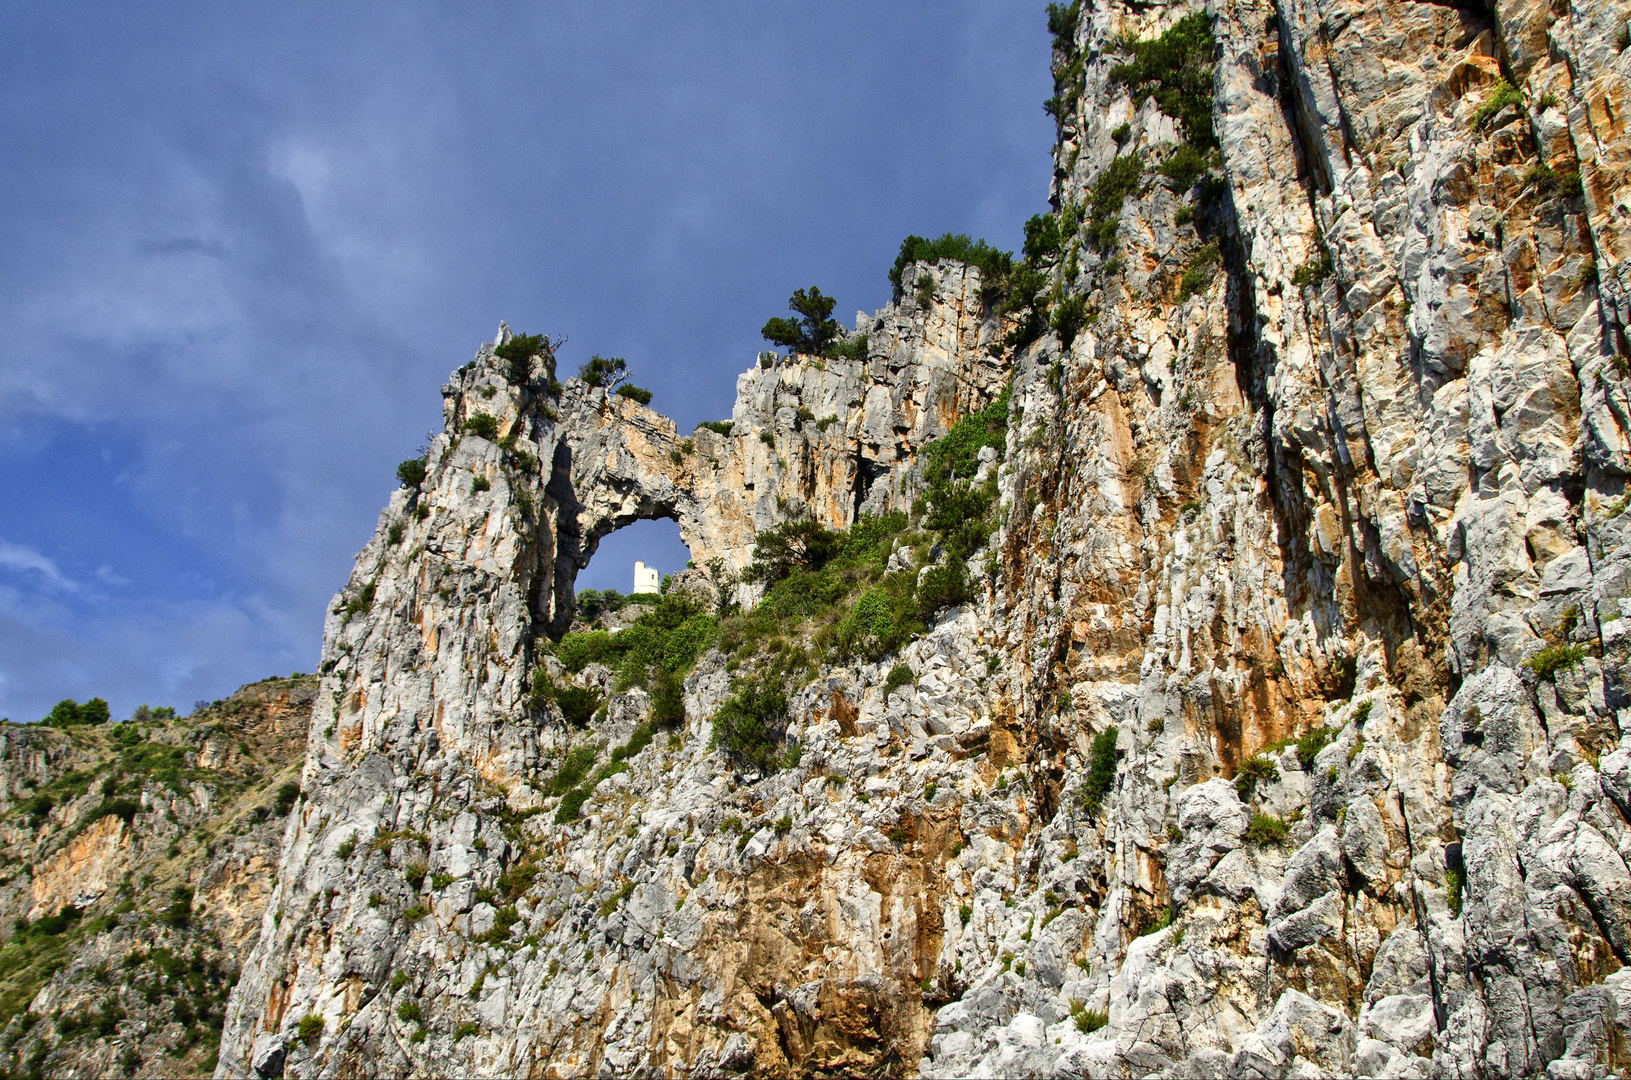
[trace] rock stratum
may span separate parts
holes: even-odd
[[[1053,213],[1031,223],[1024,260],[907,258],[896,299],[823,357],[794,354],[741,375],[732,422],[685,435],[637,401],[555,374],[552,357],[500,358],[508,330],[453,376],[422,480],[394,495],[329,617],[304,767],[265,909],[227,1009],[217,1075],[1599,1076],[1631,1066],[1631,746],[1620,746],[1631,633],[1631,369],[1626,338],[1631,86],[1626,11],[1607,3],[1220,3],[1055,7]],[[676,518],[696,565],[650,613],[613,637],[573,632],[574,578],[609,531],[654,516]],[[751,574],[758,542],[801,520],[846,533],[847,571]]]

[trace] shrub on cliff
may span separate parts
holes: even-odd
[[[553,356],[555,344],[544,334],[512,335],[509,340],[493,350],[496,357],[507,362],[506,375],[509,382],[516,385],[523,385],[530,379],[532,358],[536,356]]]
[[[669,594],[654,598],[634,597],[623,600],[649,604],[649,608],[628,627],[614,636],[600,630],[566,634],[555,647],[555,654],[571,673],[578,674],[590,663],[602,663],[618,671],[617,687],[647,686],[656,670],[682,675],[717,635],[718,623],[713,615],[685,594]]]
[[[470,416],[463,426],[463,430],[469,434],[492,441],[496,440],[500,421],[494,416],[485,412],[479,412]]]
[[[1212,120],[1214,87],[1213,64],[1214,42],[1209,16],[1199,11],[1180,20],[1156,39],[1123,41],[1123,48],[1132,53],[1132,60],[1111,67],[1109,81],[1126,85],[1137,107],[1152,97],[1162,112],[1180,122],[1189,142],[1205,150],[1217,146]]]
[[[802,288],[795,291],[789,301],[789,308],[801,318],[795,319],[780,317],[769,319],[762,329],[763,337],[772,343],[786,347],[798,354],[821,355],[838,336],[841,328],[838,322],[830,317],[836,302],[834,298],[824,296],[817,287],[806,290]]]
[[[1007,275],[1012,265],[1012,255],[989,245],[983,240],[973,240],[968,235],[947,233],[933,240],[909,234],[903,241],[895,263],[889,274],[889,279],[898,298],[903,289],[902,276],[906,266],[913,262],[933,263],[943,260],[957,261],[980,269],[983,284],[989,285],[998,283]]]
[[[909,641],[912,634],[920,631],[913,576],[909,574],[889,575],[877,586],[865,592],[836,627],[836,642],[841,655],[861,657],[870,661],[877,661],[897,651]]]
[[[596,619],[604,612],[615,612],[624,607],[629,600],[615,589],[597,590],[589,589],[576,593],[576,604],[578,617],[588,620]]]
[[[612,388],[627,379],[628,375],[627,363],[624,359],[615,357],[607,358],[596,354],[580,367],[578,377],[585,385],[596,388]]]
[[[837,555],[842,543],[841,536],[809,518],[785,522],[761,533],[755,540],[753,561],[743,573],[743,581],[772,584],[785,578],[797,570],[812,571],[821,569]]]
[[[417,458],[401,462],[398,466],[396,473],[400,486],[404,489],[415,489],[423,482],[426,477],[428,470],[426,462],[422,459]]]
[[[1084,808],[1091,812],[1096,810],[1114,785],[1118,735],[1118,729],[1109,728],[1095,736],[1090,747],[1090,758],[1087,776],[1082,789],[1082,800]]]
[[[600,693],[591,687],[580,687],[568,685],[552,688],[551,696],[564,719],[570,724],[581,727],[589,723],[602,700]]]
[[[617,387],[615,392],[620,396],[637,402],[642,405],[649,405],[653,395],[649,390],[626,383]]]
[[[1141,155],[1134,153],[1116,157],[1097,177],[1088,198],[1089,218],[1088,230],[1097,248],[1107,251],[1114,246],[1119,228],[1121,208],[1126,198],[1137,190],[1143,175],[1144,164]]]
[[[731,694],[716,712],[712,722],[712,740],[739,763],[769,773],[776,768],[786,722],[788,702],[785,687],[776,675],[767,673],[734,680]]]

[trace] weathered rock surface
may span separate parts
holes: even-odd
[[[1140,172],[1104,234],[1071,236],[1048,271],[1058,311],[1078,302],[1079,332],[1004,345],[1014,322],[982,304],[978,272],[950,262],[908,269],[929,282],[868,320],[866,360],[792,358],[741,376],[731,432],[680,436],[654,411],[574,381],[515,380],[487,347],[445,387],[446,419],[421,486],[395,495],[330,618],[299,808],[223,1034],[220,1075],[912,1073],[934,1076],[1585,1076],[1625,1070],[1631,1027],[1631,747],[1620,746],[1631,626],[1626,260],[1631,196],[1625,13],[1606,4],[1223,4],[1086,7],[1059,41],[1055,207],[1074,222],[1099,218],[1112,163],[1139,154]],[[746,566],[757,533],[804,512],[833,527],[913,503],[922,490],[920,449],[1012,381],[1006,452],[992,462],[1004,511],[977,595],[883,663],[831,662],[790,703],[798,762],[768,777],[732,770],[706,733],[732,682],[718,651],[685,680],[688,722],[598,781],[577,820],[555,824],[552,777],[582,735],[527,697],[529,674],[572,620],[572,579],[607,532],[638,518],[670,516],[715,583]],[[1180,190],[1182,126],[1114,73],[1130,39],[1151,39],[1199,12],[1214,36],[1212,181]],[[582,675],[611,697],[588,740],[624,741],[650,704],[592,665]],[[1114,783],[1084,799],[1094,735],[1116,731]],[[498,418],[497,442],[462,432],[481,411]],[[897,661],[916,684],[885,691]],[[1503,77],[1524,93],[1494,109]]]

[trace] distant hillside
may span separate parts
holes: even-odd
[[[68,726],[0,724],[0,999],[0,1070],[6,1075],[139,1075],[161,1077],[208,1075],[214,1066],[226,996],[237,974],[240,950],[259,930],[287,815],[298,794],[298,777],[317,679],[300,676],[256,682],[187,716]]]

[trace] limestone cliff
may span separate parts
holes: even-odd
[[[906,266],[901,294],[827,358],[793,356],[743,374],[729,432],[676,433],[671,422],[627,399],[494,354],[509,331],[453,376],[423,482],[394,496],[330,616],[302,789],[259,936],[229,1006],[220,1075],[886,1073],[936,1075],[1594,1075],[1623,1068],[1631,1017],[1631,747],[1620,749],[1631,566],[1624,485],[1631,463],[1625,304],[1628,26],[1607,3],[1304,5],[1283,2],[1055,7],[1055,213],[1031,224],[1024,263],[980,270],[952,259]],[[760,598],[736,584],[759,540],[793,519],[872,531],[886,511],[909,511],[834,615],[777,593],[779,624],[676,606],[673,624],[716,628],[682,663],[682,712],[607,639],[571,638],[574,576],[608,532],[637,518],[676,517],[710,602]],[[993,531],[959,552],[924,450],[996,402],[1007,438],[966,483],[994,485]],[[855,646],[863,605],[929,587],[951,568],[970,582],[911,638]],[[789,692],[774,756],[710,737],[775,675]]]

